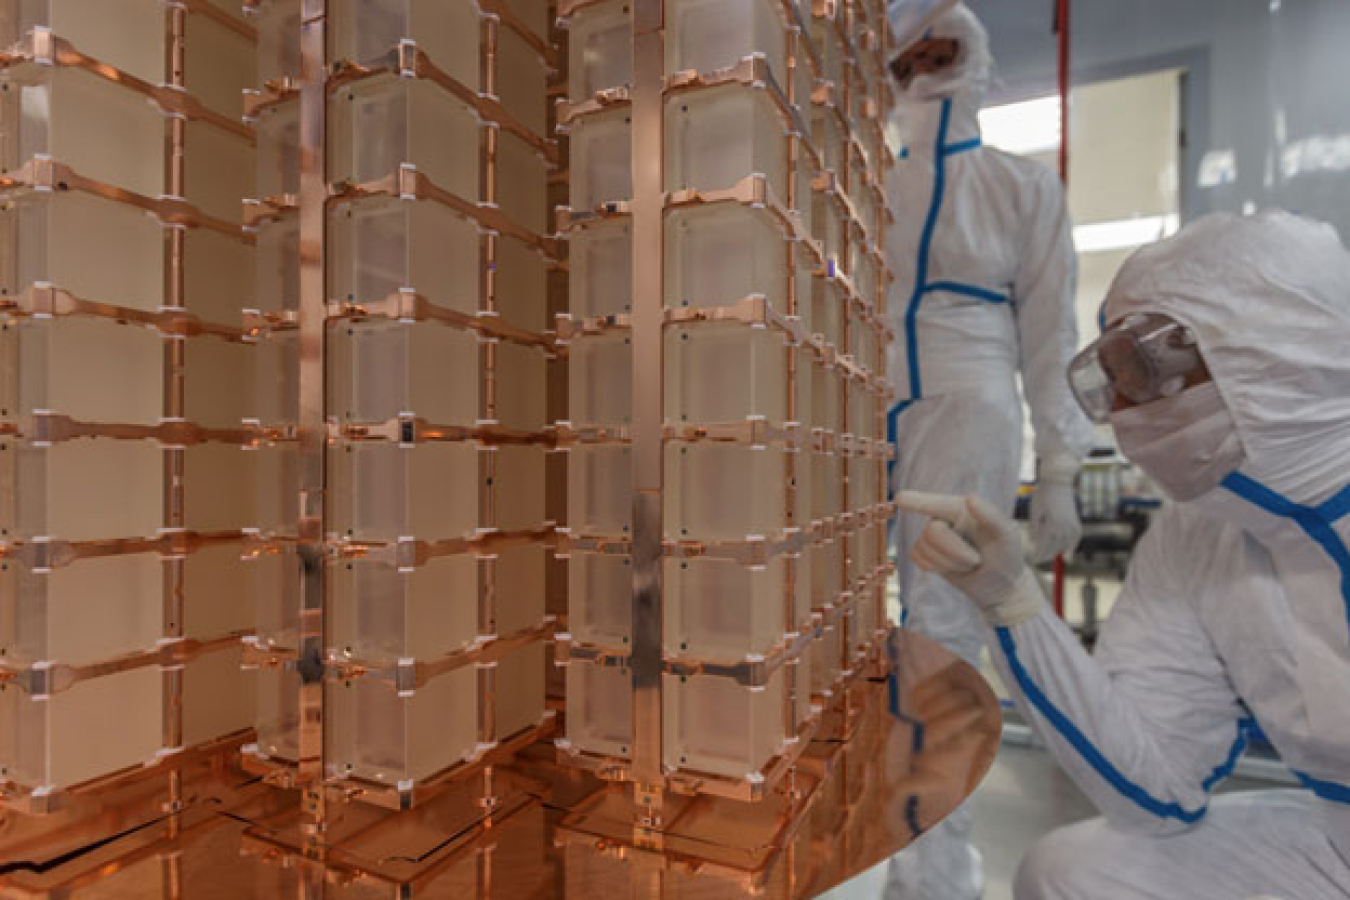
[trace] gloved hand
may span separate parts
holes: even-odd
[[[1082,535],[1082,525],[1078,514],[1074,484],[1076,464],[1071,470],[1044,468],[1030,505],[1030,528],[1033,544],[1033,561],[1039,564],[1049,562],[1061,554],[1067,554],[1077,547]]]
[[[1010,627],[1037,616],[1046,601],[1039,583],[1023,557],[1021,534],[1015,522],[981,498],[931,494],[902,490],[895,499],[900,510],[933,517],[910,556],[920,569],[938,574],[969,597],[980,609],[985,620],[993,627]]]

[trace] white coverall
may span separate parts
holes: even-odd
[[[890,412],[888,428],[898,454],[891,475],[892,487],[942,493],[977,494],[1011,513],[1019,480],[1023,418],[1015,377],[1021,372],[1042,468],[1062,472],[1067,493],[1091,442],[1091,428],[1072,396],[1065,373],[1078,348],[1074,304],[1076,262],[1063,189],[1057,175],[1039,164],[981,145],[977,110],[992,69],[987,36],[974,15],[960,5],[937,21],[930,34],[962,41],[961,54],[952,70],[916,78],[896,114],[906,147],[887,179],[888,201],[897,221],[888,231],[887,259],[895,278],[888,301],[888,322],[895,334],[887,369],[898,400]],[[939,577],[917,570],[908,557],[926,522],[922,516],[901,515],[893,532],[906,624],[975,665],[986,641],[985,628],[967,600]],[[892,863],[889,896],[966,900],[980,895],[979,861],[969,844],[970,814],[963,808]],[[1072,496],[1067,494],[1068,514],[1076,524]],[[947,99],[923,100],[935,93]]]
[[[1082,898],[1236,900],[1260,895],[1295,900],[1350,899],[1350,257],[1329,227],[1280,213],[1249,218],[1214,216],[1131,258],[1107,297],[1109,322],[1135,311],[1166,314],[1192,330],[1241,440],[1245,461],[1222,485],[1194,500],[1165,507],[1137,550],[1127,582],[1092,658],[1047,607],[1029,621],[993,631],[996,662],[1024,715],[1105,818],[1054,832],[1031,851],[1017,879],[1017,900],[1078,900]],[[1308,790],[1259,792],[1208,799],[1209,791],[1231,771],[1256,723]]]

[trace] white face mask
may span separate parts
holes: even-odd
[[[1121,450],[1178,501],[1190,501],[1218,487],[1223,479],[1241,466],[1245,457],[1233,420],[1214,382],[1209,382],[1188,389],[1175,396],[1113,413],[1110,417]]]

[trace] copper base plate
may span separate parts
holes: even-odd
[[[0,898],[216,897],[441,898],[720,898],[741,896],[792,899],[815,896],[897,853],[959,806],[984,777],[997,750],[1001,718],[994,694],[974,670],[923,638],[899,631],[890,639],[890,675],[857,682],[846,711],[825,724],[789,775],[757,805],[711,796],[667,797],[660,828],[635,839],[630,787],[558,765],[551,744],[537,743],[506,764],[444,791],[429,803],[403,813],[361,803],[334,804],[322,851],[306,851],[300,824],[298,792],[274,786],[241,770],[235,753],[183,769],[183,810],[168,810],[162,777],[109,799],[104,809],[74,819],[0,811]]]

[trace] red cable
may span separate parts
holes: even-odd
[[[1070,129],[1069,113],[1070,91],[1071,4],[1071,0],[1058,0],[1056,22],[1058,35],[1059,83],[1062,134],[1059,157],[1059,166],[1062,179],[1067,186],[1069,178],[1069,151]]]
[[[1057,15],[1059,83],[1061,118],[1061,142],[1059,150],[1059,168],[1062,181],[1067,186],[1069,179],[1069,148],[1070,132],[1069,109],[1070,74],[1071,18],[1070,0],[1057,0]],[[1064,619],[1066,566],[1062,555],[1056,558],[1054,563],[1053,604],[1056,615]]]

